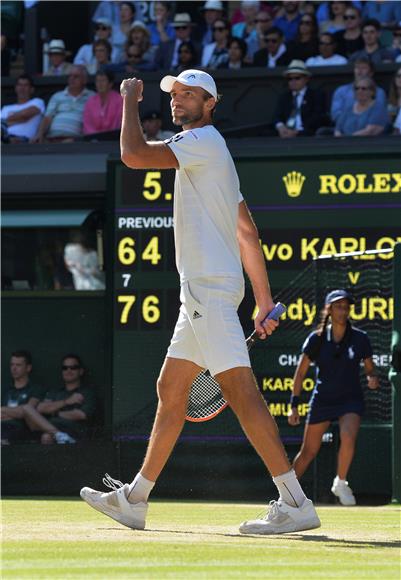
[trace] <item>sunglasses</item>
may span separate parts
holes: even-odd
[[[109,30],[109,27],[108,27],[104,25],[96,25],[95,28],[95,30]]]
[[[291,77],[287,77],[288,79],[288,81],[295,81],[293,80],[297,81],[302,79],[303,78],[305,77],[301,76],[293,76]]]
[[[356,15],[352,14],[348,14],[350,15],[345,15],[344,18],[344,20],[352,20],[357,18]]]
[[[189,26],[176,26],[175,29],[178,30],[184,30],[189,28]]]
[[[63,371],[70,370],[76,370],[80,369],[80,366],[78,365],[62,365],[62,367],[61,367]]]

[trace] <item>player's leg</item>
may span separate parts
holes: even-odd
[[[171,453],[184,424],[190,387],[193,381],[203,368],[188,360],[166,357],[157,383],[158,407],[145,458],[140,473],[147,479],[154,482],[158,477]]]
[[[355,505],[356,501],[352,491],[346,480],[348,472],[354,456],[356,443],[361,421],[360,415],[353,413],[347,413],[339,418],[340,444],[337,460],[337,474],[334,480],[331,490],[339,499],[342,505],[349,506]]]
[[[316,528],[320,526],[320,521],[311,501],[306,498],[293,470],[291,469],[275,423],[259,390],[250,367],[238,367],[219,373],[215,377],[221,386],[223,394],[238,418],[244,431],[273,477],[274,482],[280,494],[278,502],[272,502],[271,509],[265,518],[243,522],[240,527],[241,533],[250,534],[279,534]]]
[[[141,529],[145,528],[145,522],[148,506],[147,500],[157,478],[170,455],[184,424],[190,386],[195,378],[203,368],[188,360],[167,357],[162,368],[157,385],[159,400],[156,416],[143,466],[141,470],[130,484],[123,484],[107,475],[103,480],[104,484],[114,490],[106,494],[85,486],[81,491],[81,496],[90,506],[124,525],[133,529]]]
[[[276,423],[271,416],[266,404],[258,388],[250,367],[237,367],[217,374],[215,378],[220,384],[224,397],[236,415],[245,433],[273,477],[286,472],[290,470],[290,465],[286,456],[279,434]]]
[[[300,450],[293,461],[293,468],[295,471],[298,478],[301,478],[309,465],[317,455],[321,447],[323,434],[324,434],[330,425],[330,421],[324,421],[324,422],[312,424],[308,423],[305,426],[302,445]]]

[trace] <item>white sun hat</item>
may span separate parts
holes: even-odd
[[[177,77],[170,75],[163,77],[160,83],[160,88],[164,91],[170,93],[175,82],[178,82],[187,86],[197,87],[201,87],[217,100],[217,90],[215,82],[211,75],[203,71],[195,69],[189,69],[180,73]]]

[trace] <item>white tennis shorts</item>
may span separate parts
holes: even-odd
[[[240,323],[237,310],[244,296],[244,283],[242,279],[232,278],[198,278],[182,283],[180,296],[181,304],[179,315],[171,342],[167,352],[168,357],[190,360],[199,366],[209,370],[212,375],[237,367],[250,367],[250,361],[243,330]]]

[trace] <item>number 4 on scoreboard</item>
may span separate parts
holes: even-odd
[[[153,236],[142,253],[142,260],[148,260],[153,265],[157,265],[163,256],[159,252],[159,239],[157,236]]]

